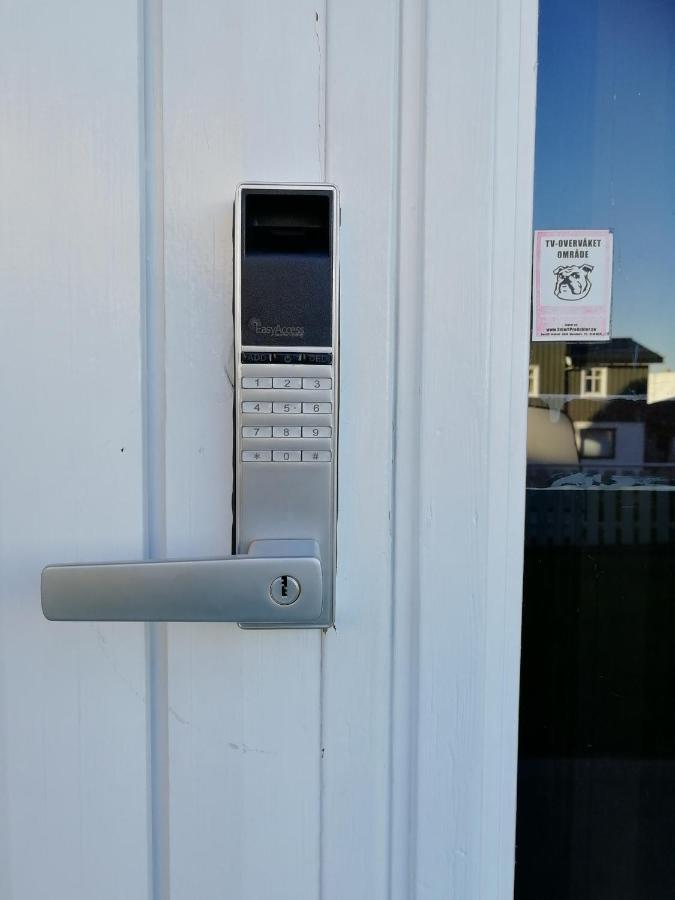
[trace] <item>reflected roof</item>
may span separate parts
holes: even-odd
[[[567,345],[567,354],[571,359],[573,367],[580,367],[605,364],[629,365],[659,363],[663,361],[662,356],[640,344],[632,338],[615,338],[607,342],[587,343],[571,343]]]

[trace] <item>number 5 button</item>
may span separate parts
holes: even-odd
[[[285,402],[273,402],[273,412],[276,413],[295,414],[301,412],[301,403]]]

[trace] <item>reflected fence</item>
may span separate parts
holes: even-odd
[[[528,485],[526,501],[525,540],[527,546],[606,546],[663,545],[675,542],[675,465],[633,468],[604,468],[600,471],[580,471],[578,467],[569,467],[565,472],[558,468],[553,473],[548,467],[528,466]]]

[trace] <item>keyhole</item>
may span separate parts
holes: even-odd
[[[292,576],[286,575],[281,575],[274,579],[270,585],[269,593],[272,600],[281,605],[289,605],[295,602],[300,594],[300,584],[298,580]]]

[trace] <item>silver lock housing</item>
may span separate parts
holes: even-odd
[[[239,185],[235,199],[234,230],[235,415],[234,553],[247,553],[252,542],[263,540],[312,540],[318,544],[323,580],[321,613],[314,621],[245,625],[241,627],[328,627],[334,623],[334,607],[337,523],[337,478],[339,391],[339,267],[338,263],[339,197],[336,187],[324,184],[272,184],[251,183]],[[265,334],[258,343],[242,342],[242,272],[246,238],[246,198],[260,194],[295,196],[319,195],[328,198],[330,211],[330,343],[265,343]],[[276,304],[273,288],[270,292],[269,320],[274,326]],[[260,412],[244,412],[243,404],[260,404]],[[265,312],[255,315],[261,330],[266,327]],[[292,428],[290,437],[278,437],[278,428]],[[261,437],[251,437],[251,428],[263,428]],[[296,329],[303,328],[301,317],[290,324]],[[285,416],[280,410],[287,403],[292,411]],[[282,388],[282,379],[290,379],[292,387]],[[311,389],[316,378],[323,387]],[[257,381],[265,387],[249,387]],[[312,437],[316,428],[320,436]],[[283,454],[291,456],[284,462]]]

